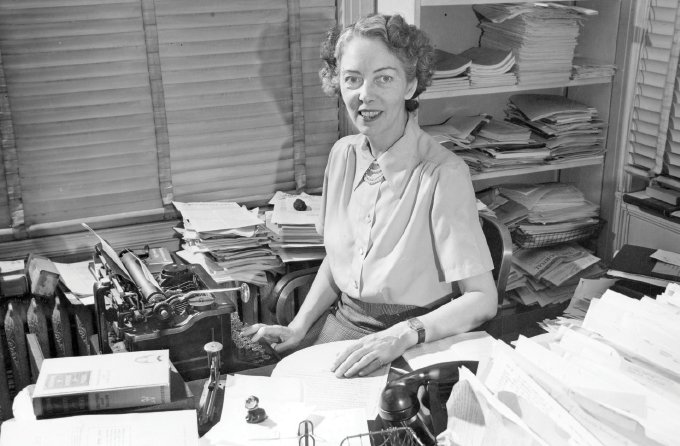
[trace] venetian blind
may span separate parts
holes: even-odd
[[[153,116],[142,15],[139,0],[26,0],[21,2],[0,0],[0,48],[6,80],[15,140],[24,220],[28,230],[59,222],[100,220],[106,221],[137,214],[153,214],[162,209],[159,186]]]
[[[680,66],[679,64],[675,81],[674,91],[672,97],[672,103],[670,112],[663,165],[662,174],[670,176],[680,181]]]
[[[306,78],[313,72],[304,59],[310,55],[299,51],[315,39],[317,62],[321,30],[333,24],[335,13],[333,3],[328,1],[299,2],[280,0],[223,1],[219,0],[155,0],[155,6],[161,67],[169,141],[174,199],[180,201],[230,200],[247,203],[270,198],[275,191],[305,188],[308,180],[317,181],[319,164],[324,164],[333,139],[337,137],[337,102],[322,100],[313,90],[320,90],[319,81]],[[304,19],[311,12],[311,20]]]
[[[674,37],[680,29],[679,22],[679,0],[646,0],[638,3],[637,17],[642,19],[637,28],[638,34],[634,47],[638,53],[632,108],[630,116],[628,146],[629,159],[625,170],[633,174],[652,177],[662,172],[664,150],[667,144],[668,126],[672,103],[680,50],[680,42]]]
[[[312,191],[320,190],[322,186],[324,173],[329,152],[334,143],[338,138],[339,127],[338,118],[338,99],[329,97],[323,93],[318,73],[320,66],[320,44],[327,30],[336,23],[336,15],[335,4],[334,0],[300,0],[301,31],[302,81],[304,96],[306,189]]]

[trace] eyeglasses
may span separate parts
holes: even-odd
[[[309,420],[306,419],[299,423],[298,430],[298,438],[299,446],[315,446],[314,427],[313,423]]]

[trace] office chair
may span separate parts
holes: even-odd
[[[268,298],[268,308],[275,313],[276,322],[281,325],[287,325],[293,318],[304,299],[303,293],[297,292],[301,289],[306,291],[313,280],[319,267],[313,267],[289,273],[279,279]],[[484,214],[480,214],[482,229],[488,243],[494,266],[492,273],[497,287],[499,307],[503,301],[508,276],[510,271],[512,254],[512,242],[510,234],[506,226],[495,217]]]

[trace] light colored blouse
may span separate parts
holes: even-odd
[[[323,235],[329,266],[335,282],[341,291],[352,297],[368,302],[425,306],[453,292],[451,283],[494,269],[490,253],[480,225],[474,192],[468,168],[464,161],[440,145],[419,127],[414,116],[410,116],[403,136],[376,159],[386,180],[373,185],[363,181],[363,175],[373,160],[365,135],[353,135],[342,138],[332,147],[325,173],[321,214],[317,229]]]

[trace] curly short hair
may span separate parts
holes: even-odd
[[[380,40],[402,63],[406,73],[407,81],[417,80],[417,86],[413,96],[405,101],[405,106],[408,111],[415,111],[419,106],[417,98],[430,84],[434,70],[434,49],[428,36],[416,27],[406,23],[401,15],[392,15],[372,14],[341,30],[337,27],[330,29],[321,45],[321,57],[323,65],[319,72],[324,92],[330,96],[339,95],[340,89],[338,67],[345,45],[355,36],[361,36]]]

